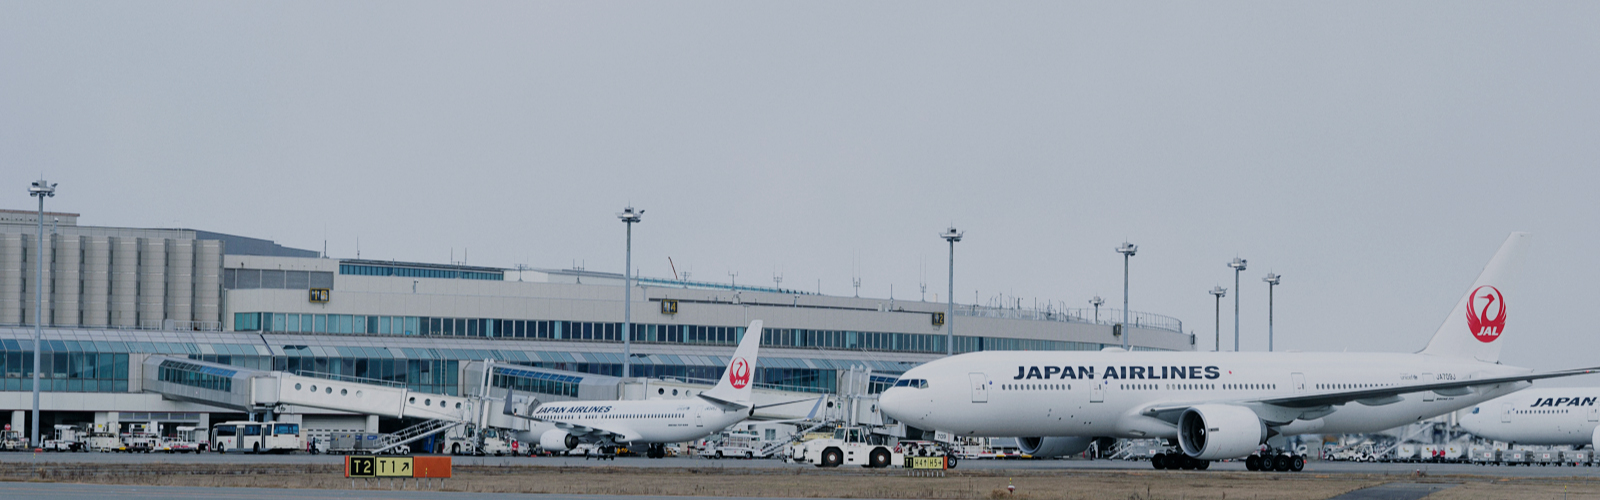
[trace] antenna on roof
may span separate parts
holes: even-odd
[[[360,238],[358,235],[357,240],[357,257],[358,261],[361,257],[360,244]]]
[[[679,277],[677,270],[676,272],[675,264],[670,256],[668,256],[669,263],[669,267],[670,267],[673,273],[675,281],[683,281]]]
[[[518,273],[518,282],[522,282],[522,272],[533,269],[529,265],[520,263],[515,265],[515,269]]]

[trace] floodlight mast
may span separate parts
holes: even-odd
[[[41,343],[43,314],[44,254],[43,226],[45,198],[54,196],[56,184],[42,179],[33,182],[29,190],[30,196],[39,198],[38,219],[38,251],[34,257],[37,264],[37,277],[34,286],[36,293],[35,331],[33,338],[32,414],[31,429],[31,439],[32,447],[37,448],[41,446],[40,435],[40,383]]]
[[[1239,308],[1241,291],[1239,293],[1239,275],[1247,268],[1247,260],[1236,257],[1226,265],[1236,271],[1235,294],[1235,320],[1234,325],[1235,333],[1234,352],[1240,351],[1239,336]]]
[[[624,343],[623,369],[622,378],[631,378],[631,296],[632,292],[631,275],[632,271],[631,260],[631,229],[632,225],[641,221],[644,210],[640,209],[636,212],[633,207],[629,206],[622,212],[617,214],[618,218],[626,225],[626,253],[624,273],[625,281],[624,291],[625,299],[625,310],[624,327],[622,332]]]
[[[1281,275],[1277,275],[1269,272],[1267,276],[1263,278],[1264,282],[1268,283],[1269,287],[1269,352],[1272,352],[1274,348],[1273,325],[1273,294],[1275,287],[1280,283]]]
[[[954,244],[962,239],[965,234],[952,226],[939,236],[949,242],[949,247],[948,304],[944,327],[947,332],[947,355],[953,355],[953,334],[954,308],[953,279],[953,258]]]
[[[1094,309],[1094,321],[1097,325],[1099,321],[1098,314],[1099,307],[1104,303],[1104,299],[1097,295],[1088,301],[1090,302]]]
[[[1226,295],[1227,288],[1223,288],[1218,285],[1208,292],[1215,296],[1215,322],[1216,320],[1215,329],[1214,352],[1220,352],[1220,299]]]
[[[1131,350],[1129,318],[1130,317],[1129,306],[1129,259],[1137,253],[1138,246],[1125,241],[1122,245],[1116,248],[1117,252],[1123,254],[1125,259],[1124,272],[1124,316],[1121,328],[1122,338],[1122,345],[1125,350]]]

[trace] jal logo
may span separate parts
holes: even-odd
[[[1485,343],[1493,342],[1500,336],[1504,329],[1506,317],[1506,308],[1503,296],[1496,287],[1484,285],[1474,290],[1469,298],[1468,306],[1466,311],[1469,329],[1476,339]]]
[[[750,383],[751,375],[751,370],[748,362],[743,358],[737,358],[730,364],[729,371],[729,380],[731,385],[736,389],[743,389]]]

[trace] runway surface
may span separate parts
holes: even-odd
[[[12,483],[0,482],[0,498],[22,498],[42,500],[62,500],[98,497],[114,497],[131,500],[144,499],[224,500],[275,500],[286,498],[285,490],[264,488],[137,486],[57,483]],[[483,500],[513,498],[522,498],[542,500],[639,500],[638,496],[594,495],[570,495],[483,493],[458,493],[427,491],[320,490],[313,489],[295,489],[292,496],[298,500],[390,499],[403,500],[410,499]],[[741,499],[737,497],[671,497],[678,500],[758,500],[754,498]],[[759,500],[800,500],[763,497]]]
[[[159,463],[182,464],[196,463],[217,464],[343,464],[342,456],[296,454],[284,455],[215,454],[42,453],[0,452],[0,463],[81,463],[96,464]],[[1600,477],[1600,467],[1481,466],[1470,464],[1395,463],[1364,463],[1311,461],[1301,474],[1404,474],[1420,472],[1431,475],[1456,474],[1505,477]],[[454,457],[454,464],[495,466],[510,465],[573,467],[592,466],[702,468],[806,468],[813,466],[787,463],[774,459],[758,460],[682,458],[648,459],[640,457],[625,457],[614,460],[586,460],[581,457]],[[956,469],[1070,470],[1122,470],[1153,471],[1149,461],[1077,460],[962,460]],[[1245,471],[1243,462],[1217,462],[1210,467],[1209,471]],[[1263,471],[1261,474],[1296,474]]]

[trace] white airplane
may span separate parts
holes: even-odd
[[[581,443],[595,443],[607,448],[622,444],[648,444],[648,458],[664,457],[663,444],[696,440],[718,432],[749,417],[759,407],[750,402],[763,322],[757,319],[750,324],[717,385],[691,399],[656,399],[632,401],[569,401],[541,404],[535,399],[530,406],[514,404],[514,394],[508,391],[503,414],[533,421],[530,430],[518,431],[518,439],[527,442],[538,442],[543,449],[550,451],[565,451],[575,448]]]
[[[1154,468],[1205,469],[1210,461],[1245,457],[1250,470],[1301,470],[1304,458],[1282,451],[1285,436],[1307,433],[1351,433],[1379,431],[1454,411],[1528,387],[1533,380],[1598,372],[1594,368],[1541,373],[1497,363],[1514,291],[1507,282],[1527,245],[1527,233],[1512,233],[1423,350],[1417,353],[1173,352],[1128,352],[1113,347],[1097,352],[1047,351],[990,351],[962,354],[933,361],[907,371],[879,400],[884,413],[910,426],[972,436],[1019,437],[1024,452],[1037,456],[1061,456],[1083,452],[1096,437],[1163,438],[1179,450],[1153,456]],[[1265,443],[1272,452],[1257,454]]]
[[[1530,445],[1571,445],[1577,447],[1594,444],[1600,450],[1600,387],[1531,389],[1476,405],[1457,420],[1461,428],[1479,437],[1515,444]]]

